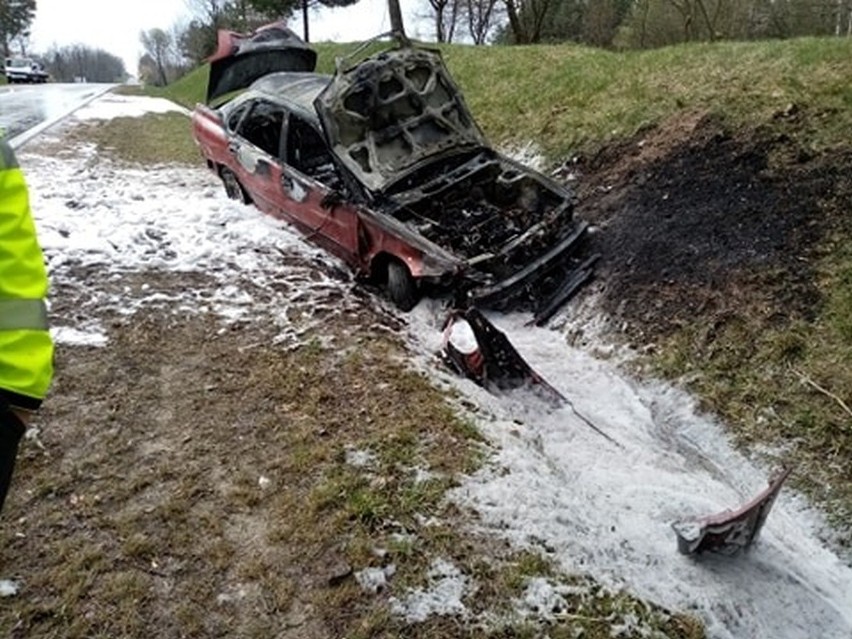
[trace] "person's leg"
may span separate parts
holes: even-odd
[[[0,512],[2,512],[3,505],[10,485],[19,443],[25,431],[25,427],[23,423],[10,409],[0,406]]]

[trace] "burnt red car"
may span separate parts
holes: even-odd
[[[543,316],[556,308],[592,273],[588,263],[579,268],[571,253],[587,227],[573,218],[573,195],[565,187],[490,149],[437,51],[396,41],[358,63],[339,59],[335,75],[315,74],[316,53],[280,22],[247,35],[220,31],[218,52],[212,57],[206,105],[197,105],[192,118],[193,134],[209,167],[220,177],[228,194],[293,224],[308,238],[349,263],[358,275],[380,284],[397,306],[408,311],[423,294],[454,292],[457,304],[497,307],[522,304]]]

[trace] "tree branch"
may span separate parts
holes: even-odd
[[[790,370],[804,383],[835,401],[851,418],[852,416],[852,411],[842,398],[830,391],[820,385],[804,373],[791,366],[790,365]]]

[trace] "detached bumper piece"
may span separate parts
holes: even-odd
[[[497,329],[476,307],[463,311],[453,311],[445,322],[441,357],[451,369],[491,391],[501,391],[527,387],[547,402],[558,406],[565,402],[564,396],[532,369],[510,342],[504,333]]]
[[[772,478],[766,489],[735,511],[725,511],[714,515],[692,520],[685,520],[671,525],[677,536],[679,552],[686,555],[699,554],[707,551],[727,555],[733,555],[750,546],[758,536],[779,493],[783,484],[791,472],[792,468],[781,469]]]
[[[573,269],[566,280],[548,300],[544,302],[536,313],[533,322],[536,326],[542,326],[587,282],[593,277],[594,272],[593,267],[601,255],[595,254],[585,260]]]

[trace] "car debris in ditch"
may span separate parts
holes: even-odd
[[[448,317],[444,327],[441,356],[446,365],[454,372],[470,379],[488,390],[501,391],[522,388],[528,388],[551,405],[559,406],[565,403],[566,398],[531,367],[515,348],[503,332],[498,329],[475,307],[464,311],[452,311]]]
[[[756,540],[783,485],[793,468],[783,468],[772,476],[768,485],[762,492],[736,510],[727,510],[713,515],[677,522],[671,525],[677,536],[678,549],[682,554],[689,555],[710,552],[727,555],[734,555],[747,548]]]
[[[221,178],[228,195],[292,223],[306,238],[346,261],[360,278],[377,283],[400,309],[410,310],[422,295],[450,296],[458,308],[527,309],[543,324],[592,274],[594,256],[580,261],[576,252],[586,233],[588,224],[573,217],[574,195],[567,187],[491,149],[437,51],[397,37],[377,52],[356,61],[359,51],[337,61],[334,75],[315,74],[316,53],[280,22],[247,34],[219,31],[219,46],[211,61],[206,105],[197,104],[192,117],[193,135],[210,169]]]
[[[522,389],[528,390],[553,408],[568,407],[577,418],[593,431],[617,447],[623,449],[623,445],[609,435],[585,415],[578,411],[572,402],[534,370],[511,343],[507,337],[476,308],[452,311],[445,322],[440,357],[450,370],[473,381],[493,393]]]

